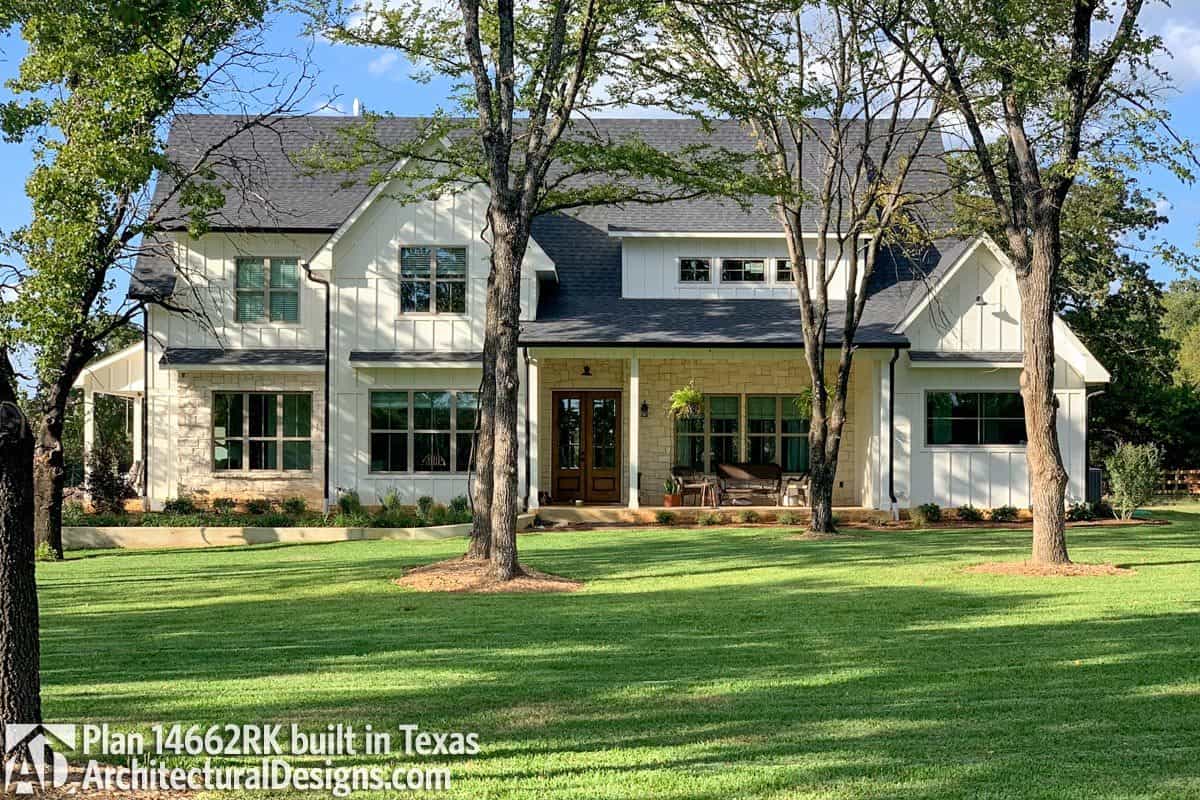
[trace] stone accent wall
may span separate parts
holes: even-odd
[[[261,498],[278,499],[297,496],[306,498],[312,507],[319,509],[323,499],[324,425],[324,379],[321,373],[239,373],[182,373],[178,376],[176,397],[177,437],[176,447],[178,484],[176,494],[195,494],[201,499],[224,497],[245,500]],[[212,460],[212,400],[216,391],[312,392],[312,470],[303,472],[285,471],[227,473],[214,471]]]
[[[666,414],[670,393],[692,381],[705,394],[742,395],[739,429],[743,436],[738,452],[746,453],[746,395],[793,395],[811,384],[803,356],[780,358],[778,354],[749,352],[734,358],[700,359],[639,359],[640,399],[649,405],[649,416],[640,420],[639,452],[641,479],[640,502],[646,505],[662,505],[662,485],[669,477],[674,458],[674,426]],[[555,389],[622,389],[622,485],[628,490],[628,433],[629,361],[624,359],[601,360],[548,358],[539,360],[539,422],[542,433],[539,443],[540,485],[545,492],[551,486],[553,415],[552,394]],[[859,377],[865,366],[857,363],[849,385],[848,419],[843,432],[834,496],[835,505],[860,506],[860,471],[855,445],[854,395],[859,384],[869,388],[869,381]],[[583,365],[589,365],[592,377],[582,377]]]

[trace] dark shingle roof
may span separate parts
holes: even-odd
[[[160,365],[178,367],[189,366],[323,366],[325,354],[323,350],[278,349],[252,349],[224,350],[217,348],[175,348],[167,347],[160,361]]]

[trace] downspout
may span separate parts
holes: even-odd
[[[891,513],[893,520],[899,520],[899,510],[894,481],[895,431],[895,366],[900,354],[900,348],[894,348],[892,357],[889,363],[889,431],[888,488]]]
[[[531,429],[530,424],[530,357],[527,349],[524,351],[524,364],[525,368],[524,381],[525,403],[525,416],[524,457],[525,475],[523,499],[523,507],[527,512],[529,508],[529,498],[531,482],[530,470],[531,466],[530,451],[531,447],[530,442]]]
[[[309,262],[305,261],[301,264],[309,281],[322,285],[325,289],[324,352],[323,366],[324,372],[323,432],[323,491],[322,510],[326,515],[330,509],[330,396],[331,390],[330,349],[331,315],[331,286],[329,281],[314,276]]]

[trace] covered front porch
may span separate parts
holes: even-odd
[[[675,466],[685,466],[715,478],[718,463],[777,463],[787,478],[804,473],[807,466],[807,419],[799,419],[792,400],[811,384],[802,349],[794,348],[542,347],[528,349],[529,455],[529,508],[551,507],[578,514],[594,506],[608,521],[616,507],[640,512],[629,518],[652,522]],[[865,350],[857,355],[849,389],[850,401],[835,484],[834,504],[848,510],[873,507],[876,489],[871,462],[878,457],[879,381],[891,352]],[[670,394],[691,383],[706,396],[702,419],[680,422],[667,415]],[[756,509],[774,508],[781,501],[764,495],[750,501]],[[692,505],[670,511],[695,513]]]
[[[85,477],[89,466],[91,455],[96,445],[96,397],[102,395],[124,398],[130,404],[129,439],[131,443],[131,466],[129,472],[130,481],[140,497],[144,495],[144,443],[145,350],[143,342],[138,342],[119,351],[101,358],[85,367],[73,387],[82,391],[83,409],[83,452]]]

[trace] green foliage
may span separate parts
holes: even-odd
[[[719,512],[711,511],[702,512],[697,515],[697,523],[702,526],[717,526],[725,523],[725,517]]]
[[[400,492],[397,488],[392,487],[385,492],[381,499],[381,508],[385,511],[391,513],[399,512],[404,506]]]
[[[171,515],[187,515],[196,513],[197,509],[197,505],[194,499],[190,495],[182,494],[177,497],[166,500],[163,505],[163,513]]]
[[[677,489],[675,481],[672,479],[666,479],[663,484],[663,491],[664,495],[674,495]]]
[[[812,416],[813,400],[813,393],[811,387],[806,387],[795,396],[793,402],[795,407],[800,416],[804,418],[808,418]]]
[[[35,547],[34,556],[36,562],[52,562],[60,560],[55,552],[51,547],[48,542],[38,542]]]
[[[363,514],[363,508],[360,497],[357,491],[351,490],[346,490],[339,493],[337,501],[338,507],[342,515],[351,516]]]
[[[117,447],[113,443],[101,442],[92,450],[88,473],[87,487],[93,507],[100,513],[122,514],[125,510],[124,502],[137,496],[135,489],[129,480],[128,475],[121,467],[121,456]]]
[[[664,525],[668,525],[672,524],[676,521],[677,517],[675,513],[664,509],[660,509],[655,512],[655,519],[658,524]]]
[[[802,524],[806,521],[803,516],[797,512],[791,511],[782,511],[777,516],[777,522],[782,525],[798,525]]]
[[[261,515],[269,513],[272,511],[274,504],[271,500],[264,498],[257,498],[255,499],[247,500],[244,505],[247,513],[251,515]]]
[[[280,505],[284,513],[291,515],[299,515],[307,513],[308,509],[308,503],[304,497],[297,496],[285,498]]]
[[[1165,333],[1178,348],[1174,374],[1178,380],[1193,387],[1200,387],[1200,279],[1189,278],[1173,282],[1169,290],[1163,297],[1163,325]]]
[[[429,519],[431,513],[434,505],[434,499],[429,496],[422,496],[418,498],[417,506],[418,514],[422,519]]]
[[[277,528],[291,527],[295,525],[294,517],[281,513],[261,513],[244,524],[254,527],[273,528]]]
[[[745,509],[737,512],[735,517],[738,522],[745,524],[752,524],[760,522],[760,517],[759,513],[752,509]]]
[[[1122,442],[1105,462],[1112,502],[1121,519],[1130,519],[1135,511],[1152,499],[1161,474],[1161,452],[1154,444],[1137,445]]]
[[[452,512],[457,515],[469,515],[470,509],[469,499],[464,495],[458,495],[450,500],[449,507]]]
[[[1077,502],[1072,504],[1067,508],[1066,517],[1069,522],[1078,522],[1091,521],[1095,519],[1096,515],[1092,505],[1085,502]]]
[[[667,413],[669,417],[676,419],[685,419],[697,417],[703,415],[704,394],[695,387],[694,381],[690,381],[687,385],[673,391],[669,398]]]
[[[214,513],[225,515],[233,513],[238,502],[232,498],[220,497],[216,497],[209,502],[209,506]]]
[[[369,515],[362,511],[361,506],[358,511],[350,512],[341,512],[329,518],[328,527],[349,528],[378,527],[374,525],[375,520]]]
[[[967,522],[980,522],[983,518],[983,512],[971,505],[967,504],[957,508],[956,515],[959,520]]]
[[[62,516],[64,526],[75,526],[86,525],[87,512],[83,504],[77,501],[69,501],[64,504]]]
[[[942,518],[942,509],[937,503],[926,503],[910,509],[910,518],[914,527],[920,528],[932,523],[940,522]]]
[[[1001,523],[1009,523],[1016,522],[1019,518],[1019,510],[1014,506],[1005,506],[997,507],[990,510],[989,515],[989,519],[994,522]]]

